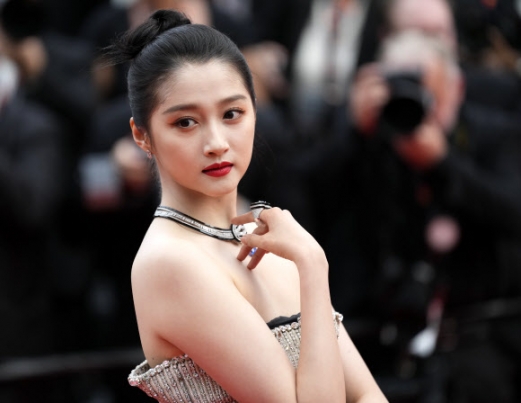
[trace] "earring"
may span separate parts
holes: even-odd
[[[148,160],[149,159],[153,158],[152,157],[152,154],[150,150],[147,150],[146,152]]]

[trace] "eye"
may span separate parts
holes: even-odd
[[[175,126],[179,127],[180,128],[189,128],[195,125],[196,123],[196,121],[194,119],[190,118],[181,118],[175,122]]]
[[[244,112],[243,110],[237,109],[233,109],[226,111],[223,117],[225,119],[230,120],[234,120],[240,117]]]

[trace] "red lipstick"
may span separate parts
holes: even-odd
[[[234,165],[229,162],[223,162],[219,163],[215,163],[209,166],[205,167],[202,171],[204,173],[210,176],[215,177],[221,177],[227,175],[231,170],[233,166]]]

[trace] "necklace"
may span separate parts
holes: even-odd
[[[231,225],[229,229],[220,228],[208,225],[203,222],[170,207],[163,206],[159,206],[154,213],[154,217],[161,217],[170,219],[195,230],[203,234],[219,239],[219,240],[240,242],[240,240],[246,233],[246,229],[244,225]]]

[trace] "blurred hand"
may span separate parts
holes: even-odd
[[[119,139],[114,145],[112,149],[112,155],[115,163],[120,173],[122,179],[129,189],[136,192],[142,192],[148,190],[152,180],[152,174],[145,155],[142,150],[138,148],[130,136]]]
[[[399,156],[411,167],[420,170],[427,170],[435,165],[444,158],[448,151],[448,145],[446,136],[440,126],[430,121],[426,121],[412,134],[408,136],[394,136],[392,143],[394,148]]]
[[[518,62],[521,56],[519,52],[511,46],[501,32],[496,28],[489,28],[488,37],[491,44],[491,47],[484,52],[484,65],[490,68],[513,71],[517,71],[518,67]]]
[[[389,89],[383,77],[377,64],[368,64],[360,68],[356,75],[351,88],[349,96],[350,100],[348,110],[356,127],[365,135],[370,135],[374,133],[381,110],[390,97]]]
[[[258,264],[266,252],[270,252],[276,255],[294,262],[298,265],[299,261],[313,258],[313,256],[324,256],[324,252],[318,243],[293,217],[289,211],[277,208],[263,210],[259,218],[256,222],[258,226],[252,234],[246,235],[241,239],[243,245],[237,257],[241,262],[245,259],[253,248],[258,248],[247,266],[250,269],[254,269]],[[232,224],[244,224],[255,221],[252,213],[248,212],[233,219]]]
[[[14,48],[13,60],[17,62],[22,73],[27,80],[33,80],[38,78],[46,68],[48,63],[48,55],[42,40],[36,37],[29,37],[24,39],[18,44]]]

